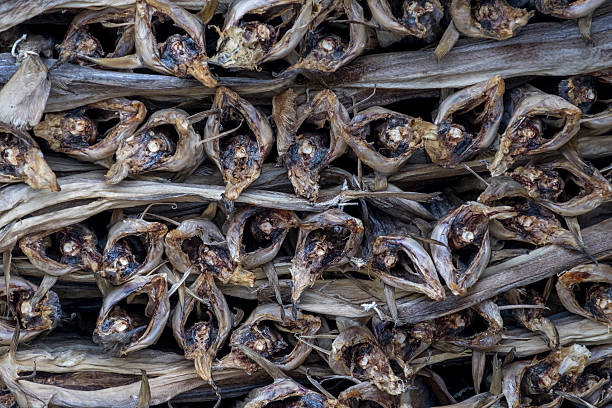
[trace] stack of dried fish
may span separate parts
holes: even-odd
[[[332,407],[606,407],[612,401],[612,5],[601,0],[130,0],[44,1],[6,0],[0,7],[0,250],[3,262],[0,283],[0,407],[145,407],[149,406]]]

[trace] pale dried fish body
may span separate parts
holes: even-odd
[[[467,202],[449,213],[439,220],[432,232],[431,239],[438,241],[443,245],[431,245],[432,258],[438,272],[454,295],[463,296],[467,293],[467,289],[476,282],[488,264],[491,253],[489,234],[489,220],[508,218],[516,215],[512,208],[507,206],[491,207],[475,202]],[[464,255],[469,255],[469,259],[466,261]]]
[[[48,189],[51,191],[59,191],[60,188],[55,175],[45,160],[39,146],[27,132],[19,130],[8,125],[0,123],[0,183],[13,183],[24,182],[33,188],[38,189]]]
[[[438,130],[436,126],[419,118],[415,118],[380,107],[371,107],[354,116],[345,132],[341,133],[346,143],[363,162],[379,174],[388,175],[397,172],[416,151],[423,147],[425,140],[436,138]]]
[[[556,285],[557,294],[562,304],[569,312],[583,316],[591,320],[597,321],[612,327],[612,266],[605,264],[588,264],[578,266],[565,272],[560,276]]]
[[[442,300],[446,297],[443,285],[440,283],[435,265],[426,250],[414,239],[402,234],[392,234],[394,235],[377,236],[373,244],[371,258],[367,264],[368,271],[388,285],[409,292],[420,292],[435,300]]]
[[[373,19],[382,29],[404,36],[413,36],[417,38],[433,38],[439,30],[439,25],[444,15],[444,8],[439,0],[406,0],[402,1],[401,11],[394,13],[390,5],[391,1],[385,0],[367,0],[368,6],[372,14]]]
[[[452,167],[471,158],[490,146],[497,136],[497,131],[502,118],[503,110],[503,97],[505,86],[503,78],[498,74],[489,79],[463,89],[451,95],[442,102],[438,110],[434,123],[438,127],[436,137],[425,138],[424,143],[425,149],[434,163],[446,167]],[[457,116],[471,113],[473,117],[460,122]],[[476,113],[475,109],[482,106],[482,112]]]
[[[13,313],[17,321],[13,322],[9,319],[4,319],[0,320],[0,345],[10,345],[14,334],[15,324],[19,324],[20,329],[18,342],[30,341],[42,333],[53,329],[57,326],[62,316],[62,312],[58,295],[52,291],[47,291],[41,299],[36,304],[32,304],[31,300],[38,288],[37,286],[22,278],[14,276],[10,278],[8,290],[6,284],[6,279],[0,279],[0,304],[6,302],[8,294],[8,300],[10,304],[4,306]]]
[[[99,276],[107,280],[114,285],[120,285],[140,275],[144,275],[152,271],[160,264],[164,249],[164,237],[167,232],[167,225],[156,222],[150,222],[140,219],[124,219],[113,225],[109,231],[102,259],[102,266],[99,272]]]
[[[217,46],[217,54],[211,59],[211,63],[218,64],[226,68],[257,69],[260,64],[284,58],[293,51],[307,32],[314,28],[311,23],[315,20],[319,20],[333,10],[333,0],[271,0],[259,1],[251,0],[234,2],[227,13]],[[242,20],[249,16],[258,16],[257,20]],[[274,24],[274,19],[280,19],[280,23]]]
[[[102,257],[97,248],[97,238],[93,231],[81,224],[76,224],[71,226],[49,230],[25,236],[20,240],[19,245],[22,251],[28,258],[32,265],[49,275],[56,276],[62,276],[80,270],[89,270],[95,273],[101,268]],[[49,254],[47,249],[56,250],[59,256]]]
[[[134,7],[122,10],[111,8],[104,8],[99,10],[86,10],[76,15],[70,25],[61,44],[57,46],[59,53],[57,64],[76,61],[80,64],[88,61],[87,57],[94,58],[116,59],[126,56],[134,51],[135,34],[134,25]],[[113,50],[105,50],[102,45],[101,40],[107,42],[108,38],[97,38],[96,34],[90,31],[90,25],[98,24],[108,29],[117,27],[115,46]],[[110,35],[109,31],[105,31],[104,36]]]
[[[587,16],[592,13],[595,9],[604,4],[605,4],[606,0],[573,0],[562,2],[551,0],[535,0],[535,6],[539,12],[559,18],[570,19],[576,19]]]
[[[206,142],[204,143],[206,154],[218,167],[226,184],[225,199],[232,201],[236,200],[241,193],[245,189],[260,176],[264,161],[270,152],[274,142],[274,137],[271,127],[264,115],[250,103],[228,88],[219,86],[216,91],[213,108],[222,112],[218,115],[210,116],[206,124],[204,135]],[[237,136],[226,136],[222,138],[216,138],[220,133],[234,129]]]
[[[35,136],[46,140],[53,151],[59,152],[84,161],[96,161],[112,156],[118,148],[122,140],[133,134],[146,116],[146,109],[143,103],[138,101],[132,101],[122,98],[115,98],[91,104],[81,108],[67,112],[46,114],[45,119],[33,128]],[[107,124],[112,124],[115,119],[119,121],[106,131]]]
[[[105,177],[108,184],[117,184],[130,175],[135,175],[155,171],[164,171],[176,173],[175,177],[185,177],[189,175],[200,165],[204,158],[203,150],[198,133],[193,128],[188,119],[189,115],[185,111],[178,109],[165,109],[154,112],[146,122],[134,133],[122,139],[115,154],[115,161],[110,168]]]
[[[291,89],[273,99],[273,114],[277,129],[277,147],[280,162],[284,164],[288,171],[288,175],[297,195],[314,201],[318,198],[320,172],[334,160],[341,156],[346,149],[345,137],[341,134],[346,131],[345,127],[349,122],[349,116],[347,111],[331,90],[324,90],[316,94],[311,101],[298,107],[295,103],[295,92]]]
[[[319,408],[345,408],[345,405],[341,404],[336,400],[331,399],[308,389],[300,384],[289,378],[280,378],[275,380],[272,384],[252,390],[242,408],[261,408],[275,406],[291,406],[304,407],[311,406]]]
[[[568,102],[564,99],[555,95],[546,94],[536,90],[527,90],[522,93],[522,97],[515,109],[503,134],[500,139],[500,144],[490,168],[491,176],[499,176],[508,170],[518,158],[524,155],[530,156],[560,149],[564,145],[577,133],[580,127],[581,112],[579,108]],[[550,126],[543,120],[550,121],[550,118],[556,118],[564,122],[561,128],[549,137],[545,137],[545,127]]]
[[[390,395],[386,392],[382,391],[371,383],[367,382],[362,382],[346,389],[338,395],[338,401],[350,407],[355,406],[355,403],[360,404],[359,406],[365,405],[369,403],[376,407],[385,408],[399,408],[399,404],[398,397]]]
[[[542,336],[551,349],[555,349],[559,347],[559,335],[554,323],[543,315],[544,310],[540,308],[532,308],[524,309],[514,309],[512,312],[514,316],[525,328]],[[512,289],[504,293],[505,299],[512,304],[519,305],[523,304],[532,305],[545,306],[546,300],[532,289],[520,288],[518,289]]]
[[[255,279],[254,274],[241,268],[237,268],[231,258],[224,235],[214,223],[206,219],[189,219],[184,221],[176,228],[168,233],[165,238],[165,253],[172,265],[181,273],[191,273],[210,274],[223,283],[230,283],[253,286]]]
[[[325,26],[326,22],[315,19],[317,25],[311,24],[310,30],[303,40],[299,51],[300,57],[297,63],[286,69],[282,75],[304,72],[334,72],[360,55],[364,51],[368,41],[366,26],[362,23],[364,19],[363,9],[356,0],[334,0],[334,10],[344,14],[349,22],[349,38],[348,42],[336,34],[325,34]]]
[[[402,380],[395,375],[387,357],[378,345],[375,338],[367,328],[360,326],[352,326],[341,332],[333,341],[331,353],[329,357],[329,365],[336,374],[353,376],[361,381],[369,381],[380,390],[391,395],[399,395],[404,391],[405,385]]]
[[[283,319],[280,306],[275,304],[266,304],[256,307],[247,320],[231,333],[230,344],[233,350],[219,361],[219,368],[236,368],[243,369],[250,375],[259,368],[258,364],[252,360],[235,346],[242,345],[252,350],[282,370],[287,371],[296,369],[304,362],[311,352],[312,348],[304,342],[298,340],[294,347],[282,337],[281,333],[287,333],[297,337],[302,336],[313,336],[321,326],[321,319],[315,316],[299,312],[292,318],[288,312]]]
[[[226,235],[228,251],[233,262],[237,265],[248,269],[257,267],[273,260],[278,253],[290,229],[298,225],[298,220],[292,211],[270,209],[259,207],[248,207],[235,214],[228,226]]]
[[[325,270],[331,267],[347,264],[351,257],[355,255],[362,240],[364,231],[362,221],[349,215],[338,209],[331,209],[319,214],[313,214],[306,217],[300,225],[295,255],[290,269],[292,282],[292,302],[296,306],[302,293],[307,288],[312,286]]]
[[[491,300],[487,300],[466,310],[436,319],[434,323],[440,336],[440,341],[446,343],[474,350],[485,350],[496,344],[501,340],[503,327],[503,322],[498,305]],[[474,321],[479,318],[485,321],[486,329],[475,330],[475,333],[471,334],[469,328],[474,325]]]
[[[199,275],[195,282],[190,287],[191,292],[209,302],[204,312],[199,312],[202,306],[198,304],[199,300],[187,293],[182,293],[172,315],[172,327],[174,336],[178,344],[185,351],[185,358],[195,361],[195,368],[200,377],[208,382],[212,382],[212,366],[213,360],[229,334],[233,323],[233,319],[224,295],[217,287],[211,274],[204,273]],[[191,314],[202,316],[194,323],[187,324]]]
[[[517,30],[526,25],[528,20],[535,14],[524,9],[516,8],[509,5],[506,0],[479,0],[475,1],[465,0],[452,0],[450,10],[455,28],[465,36],[477,38],[485,38],[499,40],[505,40],[511,38],[516,34]]]
[[[96,323],[96,327],[93,333],[93,341],[108,350],[112,350],[122,356],[148,347],[156,343],[165,328],[170,312],[170,306],[167,288],[167,280],[165,274],[138,276],[128,282],[114,288],[105,295]],[[146,295],[148,299],[143,314],[130,311],[129,306],[135,297],[141,295]]]

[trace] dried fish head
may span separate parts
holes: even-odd
[[[555,349],[559,347],[559,334],[553,322],[544,316],[544,309],[540,308],[521,308],[512,310],[515,319],[527,329],[542,336],[550,348]],[[512,289],[504,293],[504,297],[509,303],[517,305],[528,305],[545,306],[546,300],[538,293],[532,289],[520,288],[518,289]]]
[[[540,13],[547,14],[558,18],[571,19],[577,19],[589,15],[597,8],[605,3],[605,0],[571,0],[562,2],[555,0],[535,0],[535,6]]]
[[[516,34],[517,30],[526,25],[528,21],[535,13],[526,10],[510,6],[506,0],[479,0],[475,1],[465,0],[452,0],[450,10],[453,22],[458,31],[469,37],[480,38],[486,38],[498,40],[505,40],[511,38]]]
[[[245,189],[260,176],[263,163],[270,152],[274,141],[273,132],[265,116],[250,103],[228,88],[224,87],[217,87],[213,108],[222,112],[218,115],[210,116],[206,125],[204,134],[205,140],[204,144],[206,153],[219,169],[226,184],[225,199],[232,201],[236,200],[241,193]],[[220,134],[230,130],[237,135],[231,137]]]
[[[33,188],[38,189],[48,189],[51,191],[59,191],[60,188],[55,175],[45,160],[37,144],[34,140],[27,132],[19,130],[8,125],[0,123],[0,183],[11,183],[24,182]]]
[[[233,319],[226,300],[222,292],[216,286],[213,278],[210,274],[202,273],[190,287],[190,292],[208,302],[203,311],[203,305],[199,304],[200,300],[188,293],[184,293],[174,310],[172,317],[172,327],[174,336],[180,347],[184,350],[186,359],[195,360],[196,372],[207,382],[212,382],[212,364],[217,353],[227,338],[233,323]],[[196,316],[196,323],[188,323],[192,314]]]
[[[363,162],[379,174],[388,175],[397,172],[414,153],[422,147],[425,140],[437,138],[437,127],[431,123],[380,107],[371,107],[354,116],[345,132],[341,133],[346,143]]]
[[[165,171],[177,173],[176,177],[185,177],[189,175],[200,165],[204,158],[200,137],[189,122],[187,113],[179,109],[165,109],[154,112],[143,126],[131,135],[122,139],[115,154],[116,161],[112,165],[106,175],[106,182],[110,184],[117,184],[130,175],[140,174],[155,171]]]
[[[79,270],[89,270],[95,273],[100,269],[102,262],[102,256],[97,249],[97,238],[92,230],[81,224],[76,224],[71,226],[44,231],[26,236],[20,240],[19,245],[24,254],[35,267],[49,275],[60,276]]]
[[[591,320],[598,321],[612,327],[612,267],[606,264],[588,264],[578,266],[567,271],[560,276],[556,285],[557,293],[560,300],[563,305],[569,312],[583,316]]]
[[[311,24],[308,32],[302,42],[299,52],[300,58],[296,63],[283,72],[284,75],[302,72],[334,72],[354,59],[364,51],[367,43],[367,29],[363,23],[364,19],[363,9],[356,0],[334,0],[332,8],[338,13],[345,16],[349,22],[349,38],[347,42],[341,36],[334,34],[329,25],[334,25],[321,19],[315,19],[317,24]],[[325,17],[328,13],[323,13],[319,17]]]
[[[559,149],[573,137],[579,130],[581,113],[580,109],[562,98],[555,95],[551,95],[536,91],[524,91],[523,96],[513,113],[505,130],[500,139],[500,144],[490,168],[491,176],[499,176],[508,170],[518,158],[524,155],[530,156]],[[551,120],[553,117],[560,120]]]
[[[389,395],[389,394],[379,389],[371,383],[367,382],[362,382],[346,389],[338,395],[338,401],[343,404],[350,407],[356,406],[361,407],[367,407],[369,403],[372,407],[388,408],[399,408],[399,404],[398,397]]]
[[[562,97],[569,102],[580,108],[583,113],[587,113],[596,101],[597,99],[597,90],[595,89],[593,76],[575,76],[561,81],[558,86],[558,95]]]
[[[134,7],[122,10],[111,8],[104,8],[97,10],[86,10],[76,15],[64,37],[62,43],[57,46],[59,53],[58,64],[65,62],[76,62],[83,64],[88,61],[87,57],[113,59],[124,57],[133,52],[135,39],[134,24]],[[114,49],[104,49],[102,42],[108,43],[111,36],[115,36]]]
[[[511,207],[504,206],[496,207],[491,207],[475,202],[467,202],[449,213],[439,220],[432,232],[431,239],[438,241],[443,245],[431,245],[431,252],[433,261],[438,271],[453,294],[461,296],[465,295],[467,291],[478,279],[488,264],[491,252],[489,236],[489,220],[508,218],[516,215]]]
[[[331,90],[322,90],[311,101],[299,107],[295,107],[294,94],[292,90],[274,98],[274,119],[278,129],[278,140],[277,147],[280,161],[284,164],[288,171],[288,175],[296,194],[314,201],[318,196],[320,172],[334,160],[341,156],[346,150],[345,138],[342,134],[349,121],[349,114]]]
[[[449,96],[441,104],[434,122],[438,129],[436,137],[427,137],[424,141],[425,149],[434,163],[446,167],[452,167],[476,155],[490,146],[497,136],[497,132],[503,113],[503,96],[505,88],[504,80],[501,76],[497,75],[487,80],[463,89]],[[477,113],[476,109],[481,107],[482,111]]]
[[[331,209],[319,214],[313,214],[305,218],[300,227],[296,249],[290,270],[292,281],[292,302],[296,306],[302,293],[316,281],[326,269],[348,263],[350,258],[356,254],[363,236],[363,224],[360,220],[349,215],[338,209]]]
[[[486,349],[498,343],[501,339],[501,335],[503,327],[503,321],[498,307],[492,300],[488,300],[476,305],[469,309],[440,318],[435,320],[438,335],[441,336],[441,341],[474,350],[481,350]],[[477,318],[483,320],[486,325],[486,329],[473,329],[482,325],[476,323]]]
[[[306,407],[329,408],[341,408],[346,407],[335,400],[333,400],[310,390],[300,384],[289,378],[276,379],[272,384],[253,390],[242,407],[246,408],[283,407]]]
[[[369,381],[380,390],[392,395],[400,395],[404,390],[405,386],[402,380],[395,375],[387,357],[378,345],[375,338],[369,330],[361,326],[352,326],[340,333],[332,344],[332,349],[329,359],[329,365],[336,374],[352,376],[361,381]]]
[[[144,275],[152,271],[160,264],[164,247],[164,237],[167,231],[166,225],[156,222],[150,222],[139,219],[124,219],[113,225],[109,231],[102,259],[102,267],[99,272],[100,277],[106,279],[114,285],[120,285],[140,275]]]
[[[169,232],[165,238],[165,252],[172,265],[181,273],[186,273],[190,272],[211,275],[223,283],[231,282],[239,285],[253,286],[255,279],[254,274],[236,266],[232,261],[224,235],[214,223],[205,219],[190,219],[184,221],[175,229]]]
[[[242,345],[247,347],[263,357],[282,370],[286,371],[295,369],[303,363],[310,353],[312,348],[304,342],[299,340],[299,336],[310,336],[315,334],[321,326],[321,321],[319,317],[299,312],[292,318],[290,313],[285,314],[285,321],[282,316],[281,306],[274,304],[265,304],[255,308],[247,320],[239,327],[233,331],[230,340],[232,351],[220,360],[220,366],[226,368],[237,368],[244,369],[249,375],[258,370],[259,365],[234,346]],[[293,342],[286,338],[283,333],[298,338],[294,347],[290,346]]]
[[[143,103],[138,101],[132,101],[122,98],[113,98],[67,112],[46,114],[45,119],[34,127],[35,136],[45,139],[53,151],[60,152],[83,161],[96,161],[112,156],[118,148],[121,141],[132,134],[145,118],[146,114],[146,109]]]
[[[396,2],[387,0],[368,0],[367,2],[374,21],[382,28],[388,31],[404,36],[413,36],[417,38],[433,38],[440,30],[439,24],[444,16],[444,8],[439,0],[404,0],[400,2]],[[402,4],[398,8],[396,3]]]
[[[292,211],[270,209],[259,207],[248,207],[235,214],[230,222],[226,233],[228,250],[234,263],[247,269],[257,267],[273,260],[279,251],[284,240],[291,228],[297,226],[298,220]]]
[[[446,297],[444,289],[438,278],[435,266],[429,254],[416,240],[401,234],[381,236],[376,237],[372,249],[372,257],[368,264],[369,271],[388,285],[400,289],[410,292],[420,292],[435,300],[442,300]]]
[[[122,356],[135,351],[144,349],[156,343],[165,328],[170,312],[169,298],[167,288],[167,280],[165,274],[138,276],[128,282],[109,291],[105,296],[96,323],[96,327],[93,333],[93,341],[107,350],[111,350]],[[135,301],[140,301],[139,296],[147,298],[146,303],[138,305]],[[145,308],[142,312],[136,312],[137,306]]]

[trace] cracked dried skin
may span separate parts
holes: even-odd
[[[588,113],[588,112],[597,99],[597,92],[594,86],[593,78],[589,76],[576,76],[561,81],[558,86],[558,95],[579,108],[584,113]]]
[[[102,257],[97,248],[97,238],[92,231],[80,224],[70,226],[27,236],[21,239],[19,244],[22,251],[34,266],[50,275],[59,276],[78,270],[87,269],[95,273],[101,268]],[[52,247],[57,244],[57,248]]]
[[[469,37],[484,38],[503,40],[513,37],[519,28],[527,24],[528,20],[534,13],[523,9],[512,7],[504,0],[479,0],[475,1],[461,0],[453,0],[451,6],[451,14],[455,25],[458,31]]]
[[[604,4],[607,0],[577,0],[573,1],[569,0],[535,0],[535,6],[539,12],[559,18],[570,19],[576,19],[587,16],[600,6]]]
[[[363,327],[357,327],[353,326],[345,330],[338,335],[332,344],[332,350],[329,359],[330,366],[336,374],[352,376],[362,381],[368,381],[372,383],[379,389],[392,395],[400,395],[404,389],[404,383],[393,372],[387,357],[377,344],[375,339],[371,332]]]
[[[292,279],[292,302],[297,304],[302,292],[313,284],[321,275],[328,268],[345,264],[349,261],[349,258],[355,254],[363,237],[363,225],[361,220],[348,215],[339,210],[329,210],[320,214],[315,214],[306,218],[299,231],[297,247],[290,270]]]
[[[559,336],[556,327],[548,318],[544,317],[544,309],[534,308],[516,309],[512,311],[514,318],[518,320],[524,327],[533,332],[541,334],[549,347],[555,349],[559,347]],[[505,297],[508,302],[512,304],[521,304],[546,306],[546,299],[534,290],[523,288],[518,289],[513,289],[505,293]]]
[[[0,123],[0,183],[9,183],[24,182],[33,188],[38,189],[48,189],[51,191],[59,191],[60,189],[54,173],[46,162],[37,144],[31,136],[27,133]]]

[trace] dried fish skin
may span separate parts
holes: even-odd
[[[432,232],[431,239],[441,242],[444,245],[432,245],[431,249],[432,259],[438,272],[454,295],[463,296],[467,293],[467,289],[476,282],[488,264],[491,253],[489,234],[489,220],[508,218],[516,215],[510,206],[491,207],[475,202],[467,202],[449,213],[439,220]],[[462,261],[459,269],[455,265],[455,259],[458,263],[462,254],[469,257],[468,262]]]
[[[282,76],[303,72],[329,73],[334,72],[360,55],[365,49],[368,39],[366,26],[360,23],[349,23],[349,38],[348,42],[336,34],[325,34],[324,21],[317,21],[317,25],[309,30],[302,42],[299,52],[300,57],[298,61],[283,72]],[[349,21],[362,22],[364,18],[363,9],[356,0],[337,0],[333,2],[335,11],[343,13]]]
[[[343,133],[350,120],[347,111],[332,91],[327,89],[317,93],[311,101],[301,106],[295,106],[294,91],[288,91],[274,98],[274,119],[278,129],[278,141],[277,146],[279,159],[287,168],[289,178],[297,195],[314,201],[318,198],[320,172],[333,161],[345,153],[346,145]]]
[[[77,62],[82,65],[88,61],[87,57],[94,58],[119,58],[124,57],[133,52],[135,43],[134,18],[134,7],[122,10],[112,8],[105,8],[97,10],[86,10],[76,15],[70,25],[61,44],[57,46],[59,53],[58,64],[65,62]],[[117,28],[117,35],[114,50],[104,50],[99,38],[90,32],[89,27],[93,24],[99,24],[107,28]]]
[[[553,322],[549,319],[543,316],[543,309],[539,308],[532,308],[524,309],[514,309],[512,312],[516,320],[520,322],[525,328],[542,336],[551,349],[555,349],[559,347],[559,334]],[[519,305],[523,304],[545,306],[546,301],[542,296],[532,289],[520,288],[506,291],[504,296],[507,301],[512,304]]]
[[[503,320],[500,313],[499,307],[491,300],[486,300],[466,310],[443,317],[435,320],[437,331],[441,336],[440,341],[458,346],[475,350],[485,350],[496,344],[501,340],[503,327]],[[474,322],[478,315],[487,325],[486,329],[478,331],[476,333],[465,335],[464,333]]]
[[[212,382],[212,365],[215,357],[229,335],[233,322],[232,315],[225,297],[215,284],[213,278],[210,274],[201,274],[190,287],[191,292],[209,302],[207,309],[202,315],[207,317],[206,321],[199,318],[197,322],[187,325],[190,314],[195,313],[194,307],[200,308],[199,300],[185,292],[179,302],[175,307],[171,319],[174,337],[179,345],[185,352],[185,358],[195,361],[196,370],[202,379],[208,382]]]
[[[96,327],[93,333],[93,341],[106,349],[115,352],[120,356],[146,348],[156,343],[165,328],[170,312],[170,306],[167,288],[167,279],[165,274],[138,276],[120,286],[115,287],[106,294],[96,322]],[[143,315],[125,309],[137,295],[146,295],[148,299]]]
[[[47,113],[45,119],[35,126],[33,130],[36,137],[46,140],[52,150],[62,153],[83,161],[98,161],[112,156],[119,147],[121,141],[132,134],[142,122],[146,115],[146,109],[143,103],[138,101],[131,101],[124,98],[115,98],[95,103],[78,109],[62,113]],[[118,119],[118,123],[105,131],[101,131],[112,119]],[[105,113],[96,117],[92,115],[97,111],[102,111]]]
[[[351,257],[355,255],[362,240],[364,231],[362,221],[349,215],[338,209],[331,209],[319,214],[312,214],[305,218],[300,226],[295,254],[290,269],[292,284],[292,302],[296,306],[302,293],[306,288],[311,287],[326,269],[335,266],[340,266],[348,263]]]
[[[100,269],[102,262],[102,257],[97,247],[97,238],[93,231],[81,224],[76,224],[71,226],[44,231],[26,236],[20,240],[19,245],[22,251],[34,267],[52,276],[62,276],[80,270],[89,270],[95,273]],[[52,248],[56,243],[58,255],[48,253],[47,249]]]
[[[535,13],[526,10],[510,6],[506,0],[480,0],[476,1],[462,0],[452,0],[450,11],[455,26],[459,32],[468,37],[493,39],[498,40],[505,40],[513,37],[520,28],[526,25],[528,21]]]
[[[40,334],[54,329],[58,324],[63,315],[58,295],[52,291],[47,291],[43,296],[35,305],[30,302],[39,287],[21,277],[11,276],[7,291],[6,279],[0,279],[0,303],[6,303],[8,291],[8,298],[9,304],[4,306],[15,316],[16,322],[12,322],[11,319],[4,319],[0,321],[0,345],[5,346],[11,344],[14,333],[15,324],[19,324],[20,330],[18,341],[21,343],[32,340]]]
[[[130,175],[135,175],[155,171],[164,171],[177,173],[174,177],[185,177],[189,175],[200,165],[204,158],[200,137],[189,122],[187,113],[179,109],[163,109],[153,113],[147,121],[134,133],[121,141],[115,155],[116,160],[110,168],[105,177],[108,184],[117,184]]]
[[[435,138],[425,138],[424,143],[425,149],[433,162],[444,167],[453,167],[462,162],[471,158],[490,146],[497,136],[497,132],[503,115],[503,96],[505,89],[505,84],[502,76],[496,75],[487,80],[473,85],[463,89],[451,95],[442,102],[438,110],[434,123],[438,128]],[[456,116],[472,112],[482,104],[482,112],[462,124],[458,122]]]
[[[251,374],[259,369],[259,365],[238,349],[235,345],[242,345],[247,347],[260,355],[282,370],[286,371],[295,369],[301,365],[309,355],[312,349],[308,344],[298,340],[293,348],[283,337],[280,333],[285,332],[297,337],[315,335],[322,325],[319,317],[299,312],[293,318],[289,312],[285,314],[285,321],[281,312],[281,306],[274,304],[264,304],[255,308],[247,320],[232,332],[230,340],[231,352],[219,361],[219,368],[240,368]]]
[[[371,107],[354,116],[345,132],[341,133],[346,143],[363,162],[378,173],[384,175],[389,175],[397,172],[416,151],[422,147],[425,140],[437,137],[437,127],[432,124],[421,119],[402,114],[380,107]],[[368,136],[374,139],[374,143],[368,140]]]
[[[559,18],[568,19],[576,19],[587,16],[592,13],[595,9],[604,4],[607,0],[579,0],[563,2],[559,2],[554,0],[535,0],[535,7],[539,12]]]
[[[369,271],[375,276],[382,280],[387,285],[410,292],[420,292],[435,300],[443,300],[446,296],[443,286],[439,280],[436,268],[429,254],[416,240],[401,234],[388,235],[376,237],[372,247],[372,256],[367,265]]]
[[[256,276],[252,273],[237,267],[232,261],[225,237],[216,225],[209,220],[199,218],[185,220],[165,236],[165,252],[171,264],[181,273],[191,273],[210,274],[223,283],[231,283],[253,287]]]
[[[0,183],[13,183],[24,182],[35,189],[47,189],[51,191],[59,191],[60,187],[53,172],[45,160],[41,151],[38,145],[30,135],[26,132],[2,123],[0,123]]]
[[[612,266],[605,264],[587,264],[575,267],[565,272],[560,276],[556,285],[557,294],[562,304],[569,312],[580,315],[588,319],[600,322],[612,327]]]
[[[205,140],[204,147],[207,155],[218,167],[226,184],[225,199],[232,201],[236,200],[241,193],[245,189],[260,176],[264,161],[270,152],[274,142],[273,132],[265,116],[250,103],[228,88],[219,86],[216,91],[213,108],[222,112],[218,115],[210,116],[207,121],[204,134]],[[237,135],[223,139],[218,137],[222,131],[229,131],[225,126],[235,127],[221,122],[224,122],[238,122]]]
[[[338,396],[338,401],[343,404],[350,407],[355,406],[354,403],[363,404],[367,404],[369,403],[381,408],[395,408],[399,407],[399,403],[398,398],[380,390],[371,383],[367,382],[363,382],[350,387],[343,391]]]
[[[248,269],[257,267],[273,260],[278,253],[290,229],[298,225],[298,221],[293,211],[267,209],[260,207],[247,207],[235,214],[228,226],[226,236],[228,251],[233,262],[240,267]]]
[[[140,275],[144,275],[152,271],[160,264],[164,251],[164,237],[167,232],[167,225],[160,223],[147,221],[140,219],[124,219],[113,225],[109,231],[102,259],[102,267],[99,271],[99,276],[107,280],[114,285],[121,285]]]
[[[510,119],[506,129],[500,138],[500,144],[493,161],[489,169],[492,176],[499,176],[508,170],[520,156],[526,155],[530,156],[560,149],[564,145],[577,133],[580,127],[581,112],[579,108],[560,97],[536,91],[525,91],[522,98],[516,107]],[[547,138],[544,133],[545,123],[542,118],[556,118],[564,121],[563,125],[560,130]]]
[[[390,5],[390,1],[384,0],[368,0],[367,2],[372,15],[373,20],[381,27],[386,30],[404,36],[413,36],[417,38],[429,38],[433,36],[444,15],[444,8],[438,0],[406,0],[402,2],[401,11],[394,13]]]
[[[330,368],[337,374],[353,376],[361,381],[369,381],[380,390],[391,395],[400,395],[404,390],[405,386],[402,380],[395,375],[387,357],[378,345],[375,338],[369,330],[361,326],[352,326],[340,333],[334,340],[332,344],[332,349],[329,359]]]
[[[217,53],[211,59],[210,63],[220,65],[226,68],[239,68],[253,70],[258,69],[259,64],[284,58],[293,51],[307,32],[313,29],[313,20],[319,20],[333,10],[330,0],[284,0],[278,1],[270,0],[258,1],[252,0],[248,1],[235,2],[227,13],[217,46]],[[242,20],[249,16],[259,16],[256,20]],[[280,17],[282,22],[274,24],[273,20]]]
[[[244,403],[243,408],[260,408],[276,406],[286,406],[328,408],[345,408],[345,405],[310,390],[300,384],[289,378],[276,379],[272,384],[253,390],[249,395],[246,402]]]

